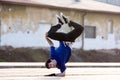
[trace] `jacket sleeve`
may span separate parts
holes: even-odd
[[[64,66],[61,66],[60,71],[61,73],[65,72],[66,68],[65,64]]]
[[[61,46],[65,46],[64,42],[63,41],[59,41],[60,45]]]
[[[54,58],[53,57],[55,53],[55,48],[56,47],[52,46],[50,48],[50,58]]]

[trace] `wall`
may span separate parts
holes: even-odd
[[[50,29],[51,25],[56,24],[57,21],[56,20],[55,16],[56,14],[60,14],[60,12],[62,12],[70,18],[68,19],[71,19],[77,22],[82,24],[82,18],[83,12],[78,11],[59,9],[48,8],[31,6],[27,6],[2,4],[1,7],[0,20],[1,18],[1,46],[7,46],[9,45],[15,47],[47,47],[49,46],[45,40],[44,36],[46,32]],[[87,13],[87,16],[86,14],[85,19],[84,24],[87,25],[96,26],[97,30],[96,31],[96,38],[94,39],[89,39],[85,38],[84,45],[84,49],[88,50],[91,49],[107,49],[116,48],[120,48],[120,44],[118,39],[119,37],[118,33],[120,33],[120,26],[119,19],[120,19],[119,15],[115,15],[109,14],[111,15],[99,13]],[[114,23],[114,29],[113,34],[109,34],[108,31],[107,24],[108,20],[110,20],[112,19]],[[82,41],[81,36],[77,38],[75,43],[73,43],[73,47],[76,48],[81,48],[82,44]],[[62,32],[68,32],[72,29],[65,25],[64,25],[61,30],[58,31]],[[58,46],[58,42],[53,40],[55,42],[55,46]],[[101,37],[103,36],[104,38],[102,39]],[[98,46],[95,45],[97,44]]]
[[[96,38],[90,38],[92,39],[88,38],[85,38],[85,42],[84,49],[107,49],[120,48],[120,39],[118,39],[118,35],[120,38],[120,34],[117,33],[120,32],[120,25],[119,20],[120,22],[120,16],[118,15],[107,14],[97,13],[88,13],[85,17],[85,25],[94,26],[96,26]],[[113,24],[113,33],[109,33],[109,21],[112,20]]]
[[[70,11],[70,15],[67,11],[61,10],[51,9],[39,7],[29,6],[12,5],[8,4],[2,4],[1,12],[0,16],[1,20],[1,38],[1,46],[5,46],[22,47],[48,47],[48,46],[47,42],[46,42],[44,37],[46,32],[50,29],[51,25],[57,24],[56,23],[56,14],[60,14],[61,11],[65,13],[69,17],[71,15],[75,15],[75,13],[71,12]],[[72,29],[65,25],[58,31],[63,32],[68,32]],[[55,46],[59,46],[58,45],[57,41],[53,41],[55,42]],[[75,18],[78,19],[80,18],[76,18],[81,14],[79,14],[75,16],[77,17]]]

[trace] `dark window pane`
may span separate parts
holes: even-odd
[[[90,26],[86,26],[85,29],[85,38],[96,38],[96,27]]]

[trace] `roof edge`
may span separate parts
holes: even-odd
[[[27,2],[30,0],[22,0],[18,1],[8,0],[2,0],[0,1],[1,3],[0,4],[4,3],[5,5],[5,3],[8,4],[13,4],[18,5],[16,4],[23,5],[28,5],[32,6],[30,5],[35,6],[40,6],[52,8],[66,9],[69,10],[67,9],[72,10],[77,10],[85,12],[90,12],[103,13],[116,14],[120,14],[119,12],[103,11],[98,10],[94,10],[82,9],[73,8],[70,8],[58,6],[46,4],[41,3],[37,3],[33,1]]]

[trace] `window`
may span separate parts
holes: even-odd
[[[96,38],[96,27],[94,26],[85,26],[85,38]]]
[[[113,33],[113,22],[114,21],[110,20],[108,22],[108,33]]]

